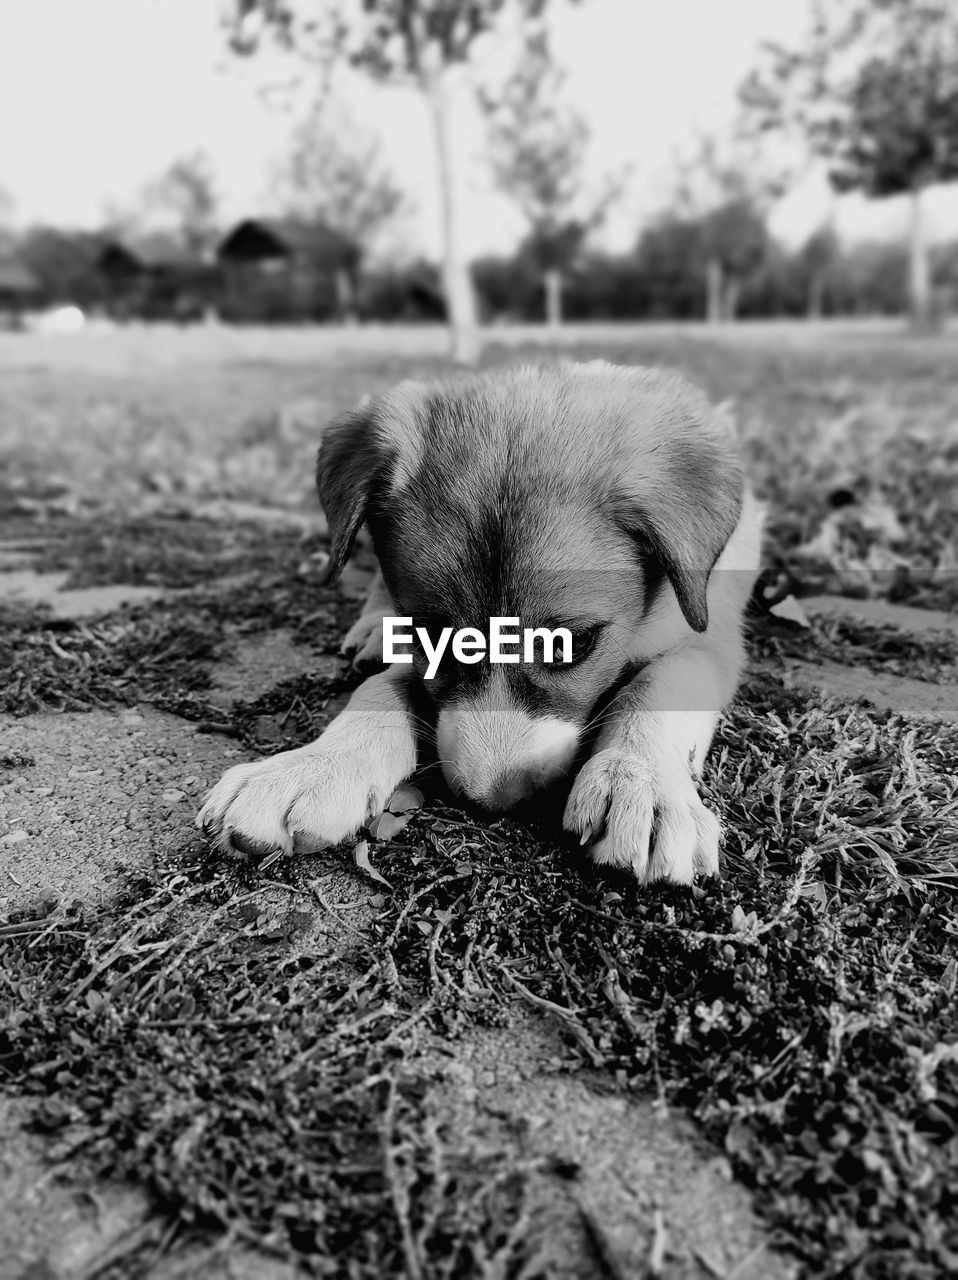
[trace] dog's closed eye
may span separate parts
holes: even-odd
[[[552,669],[567,670],[584,662],[594,653],[604,629],[604,624],[583,625],[576,623],[550,623],[550,628],[562,627],[571,633],[571,650],[568,660],[564,660],[564,651],[562,646],[555,646],[553,662],[544,664]]]

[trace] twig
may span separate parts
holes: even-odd
[[[366,937],[364,933],[338,915],[328,903],[319,886],[319,882],[315,880],[309,880],[309,886],[320,904],[330,917],[339,924],[342,928],[358,937]]]
[[[656,1206],[653,1217],[653,1238],[650,1250],[648,1264],[648,1274],[655,1280],[663,1275],[664,1271],[667,1249],[668,1236],[663,1213],[660,1208]]]
[[[545,998],[536,995],[502,966],[498,972],[518,991],[521,997],[537,1008],[560,1018],[573,1033],[585,1051],[592,1065],[598,1067],[603,1065],[603,1059],[585,1029],[578,1020],[573,1012]]]
[[[607,1232],[593,1212],[576,1196],[575,1202],[580,1215],[587,1239],[602,1273],[606,1280],[635,1280],[625,1268],[616,1248],[610,1239]]]
[[[899,965],[907,952],[914,942],[920,927],[930,912],[931,904],[926,902],[921,907],[914,924],[908,936],[897,952],[888,970],[884,984],[886,988],[890,987],[894,981]]]
[[[725,1277],[725,1280],[738,1280],[747,1273],[747,1269],[754,1260],[765,1251],[766,1247],[764,1243],[759,1243],[742,1258]]]
[[[402,1184],[400,1172],[392,1147],[392,1136],[395,1120],[396,1089],[394,1080],[390,1079],[387,1100],[382,1127],[384,1169],[391,1199],[400,1230],[408,1280],[423,1280],[423,1274],[418,1250],[410,1221],[408,1188]]]

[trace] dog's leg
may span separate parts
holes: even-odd
[[[578,834],[596,862],[631,868],[640,882],[663,879],[689,884],[697,872],[710,876],[718,871],[720,823],[700,800],[696,781],[713,736],[720,710],[733,695],[738,675],[737,664],[730,665],[727,649],[718,664],[703,645],[669,655],[650,664],[620,694],[598,738],[594,752],[579,773],[569,797],[564,818],[565,828]]]
[[[393,666],[363,682],[345,708],[316,741],[302,748],[231,768],[213,788],[196,820],[219,850],[258,854],[272,851],[307,852],[333,845],[354,834],[369,818],[380,812],[391,794],[416,768],[417,738],[411,698],[411,682],[407,668]]]
[[[605,717],[595,748],[572,787],[564,816],[565,828],[579,835],[597,862],[632,868],[640,882],[663,879],[689,884],[697,872],[710,876],[718,871],[720,824],[699,798],[697,782],[721,712],[734,695],[745,660],[741,621],[758,570],[763,511],[749,494],[740,524],[712,574],[708,594],[710,623],[707,632],[652,660],[617,697]]]
[[[351,658],[354,666],[369,662],[383,662],[383,617],[395,615],[395,607],[383,580],[381,573],[377,570],[360,616],[347,633],[343,641],[340,652]]]

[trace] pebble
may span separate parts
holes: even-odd
[[[0,847],[7,847],[24,842],[29,839],[29,834],[27,830],[21,829],[9,832],[0,838]]]
[[[186,798],[186,793],[181,790],[169,790],[162,793],[163,800],[171,804],[175,804],[180,802]]]

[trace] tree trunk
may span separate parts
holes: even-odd
[[[931,319],[931,297],[928,247],[926,241],[922,202],[923,188],[914,188],[911,194],[911,219],[909,237],[909,301],[912,323],[919,328],[927,327]]]
[[[337,303],[338,318],[341,323],[348,324],[355,324],[358,320],[356,305],[356,294],[355,281],[352,271],[345,267],[338,267],[335,273],[335,288]]]
[[[741,294],[741,281],[730,276],[726,279],[722,295],[722,319],[727,322],[734,322],[737,317]]]
[[[548,328],[556,330],[562,327],[563,320],[563,280],[561,271],[553,267],[544,273],[544,279],[546,310],[546,317]]]
[[[723,292],[723,275],[722,262],[717,258],[711,257],[706,264],[707,305],[706,317],[709,324],[719,324],[722,320]]]
[[[811,273],[808,285],[806,304],[806,318],[811,321],[819,320],[823,317],[824,304],[825,273],[821,270],[816,270]]]
[[[462,242],[461,213],[456,184],[456,149],[450,126],[450,95],[447,79],[441,68],[424,75],[423,82],[433,124],[440,183],[443,247],[442,277],[451,342],[451,356],[457,364],[474,365],[478,359],[480,347],[474,286]]]

